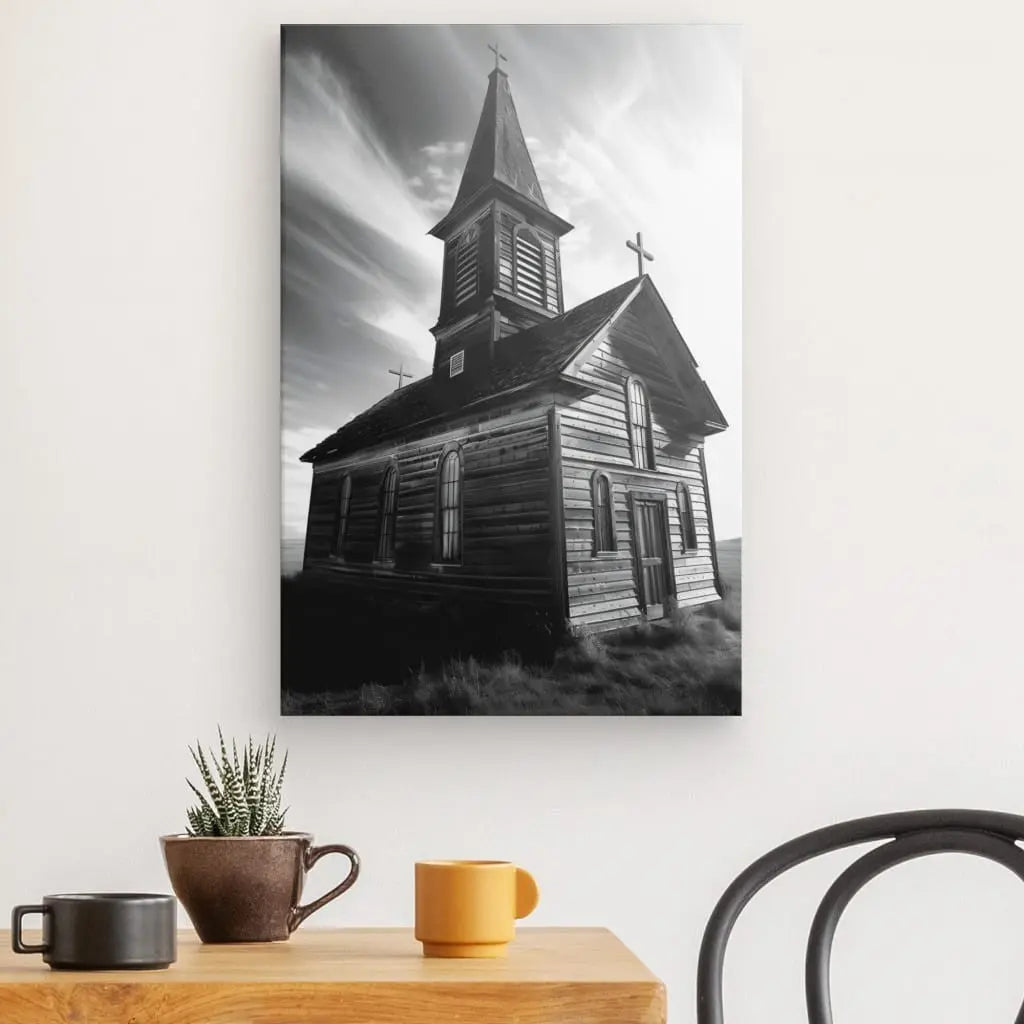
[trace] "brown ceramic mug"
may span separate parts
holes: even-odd
[[[312,835],[304,833],[285,833],[275,836],[237,837],[199,837],[176,835],[160,837],[172,888],[185,908],[201,940],[208,943],[283,941],[310,915],[348,890],[359,875],[359,858],[353,849],[341,844],[314,846]],[[349,858],[350,868],[345,880],[308,905],[299,905],[306,874],[319,859],[334,852]]]

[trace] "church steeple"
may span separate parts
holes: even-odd
[[[453,208],[455,212],[482,189],[492,182],[501,183],[544,209],[548,209],[518,118],[511,91],[507,74],[496,68],[489,76],[488,88],[472,145]]]
[[[489,76],[487,92],[460,184],[451,210],[429,232],[446,244],[439,320],[432,330],[436,338],[435,373],[446,375],[460,365],[467,371],[483,372],[497,341],[563,311],[559,239],[573,226],[549,210],[518,119],[507,76],[497,65]]]

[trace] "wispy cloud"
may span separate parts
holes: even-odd
[[[453,142],[441,141],[420,147],[416,173],[406,182],[413,187],[425,210],[435,219],[444,215],[454,202],[461,179],[467,147],[464,141]]]
[[[324,58],[315,53],[288,54],[285,59],[283,100],[286,138],[283,150],[284,176],[302,181],[349,214],[374,228],[429,263],[433,252],[423,239],[428,224],[407,186],[405,174],[380,137],[352,89]]]
[[[324,217],[317,218],[315,233],[293,224],[284,227],[323,262],[334,266],[339,274],[363,284],[368,324],[380,323],[376,310],[386,304],[397,304],[401,309],[388,321],[392,324],[420,324],[418,330],[396,336],[414,354],[423,356],[430,310],[425,283],[435,277],[437,261],[436,244],[425,235],[430,225],[429,215],[406,172],[389,150],[350,86],[322,56],[311,51],[285,56],[283,173],[286,181],[315,195],[325,207],[362,224],[399,253],[402,260],[418,270],[417,276],[425,285],[419,290],[407,287],[409,275],[397,287],[394,275],[371,258],[381,247],[356,249],[344,230],[328,234],[323,229]]]
[[[467,146],[466,142],[461,140],[452,142],[445,141],[441,141],[423,146],[420,151],[431,159],[436,159],[448,157],[461,157],[466,154]]]

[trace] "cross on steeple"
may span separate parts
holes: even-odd
[[[495,55],[495,70],[498,69],[502,60],[507,62],[508,58],[503,54],[499,52],[497,43],[493,44],[488,44],[488,49],[492,51]]]
[[[636,237],[636,241],[628,240],[626,242],[627,247],[637,253],[638,267],[638,277],[644,276],[644,260],[653,261],[655,257],[643,247],[643,242],[642,233],[637,232]]]
[[[400,389],[403,385],[403,378],[408,377],[412,379],[413,374],[404,372],[404,362],[403,360],[398,370],[390,369],[388,371],[389,373],[398,377],[400,381],[396,387],[396,390]]]

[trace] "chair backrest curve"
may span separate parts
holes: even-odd
[[[756,893],[785,871],[822,854],[868,842],[890,841],[864,855],[843,872],[826,894],[812,924],[806,956],[806,991],[809,1024],[832,1024],[829,972],[832,942],[838,921],[852,898],[867,882],[889,868],[914,858],[945,852],[968,853],[1001,863],[1024,880],[1024,850],[1015,844],[1024,838],[1024,816],[991,811],[954,809],[902,812],[858,819],[822,828],[787,842],[755,861],[728,886],[712,913],[705,930],[699,957],[697,984],[697,1024],[724,1024],[722,985],[725,952],[732,929],[742,910]],[[1014,1024],[1024,1024],[1023,1002]]]

